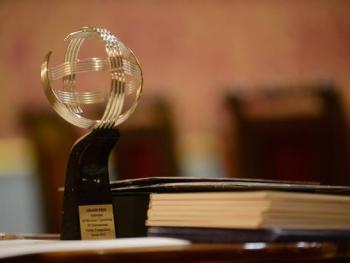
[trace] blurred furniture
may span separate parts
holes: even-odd
[[[329,184],[349,185],[350,181],[347,164],[348,160],[347,149],[347,131],[345,119],[338,91],[334,85],[327,83],[322,83],[317,85],[286,87],[280,86],[246,90],[241,89],[230,94],[227,98],[230,113],[236,134],[236,152],[238,171],[238,177],[306,181],[312,181]]]
[[[38,175],[40,179],[44,204],[44,210],[47,233],[59,233],[63,200],[63,193],[58,190],[64,186],[67,163],[71,148],[78,136],[71,125],[62,119],[54,112],[50,109],[46,110],[40,109],[27,109],[23,111],[22,118],[24,129],[28,137],[32,142],[36,158]]]
[[[110,176],[114,179],[113,175],[117,174],[117,179],[138,178],[143,177],[174,176],[178,175],[175,154],[174,130],[168,103],[164,100],[159,98],[142,100],[136,114],[121,126],[121,136],[115,147],[111,162],[116,165],[110,167]],[[63,120],[55,113],[51,110],[35,109],[24,109],[22,115],[22,122],[28,137],[33,143],[34,148],[37,159],[37,168],[40,178],[46,218],[47,232],[52,233],[58,233],[60,228],[61,215],[63,200],[63,191],[58,190],[64,186],[67,163],[71,148],[79,136],[72,125]]]
[[[175,139],[173,123],[169,103],[163,98],[155,97],[157,98],[143,98],[135,114],[124,124],[120,128],[121,133],[120,138],[115,148],[115,163],[118,179],[125,179],[149,177],[178,176],[178,167],[176,159],[175,146]]]

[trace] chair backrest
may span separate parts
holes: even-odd
[[[127,179],[147,177],[169,177],[178,175],[178,168],[175,151],[175,139],[171,113],[169,104],[163,98],[146,99],[141,102],[136,114],[121,127],[121,134],[120,139],[115,148],[115,161],[118,179]]]
[[[237,135],[237,153],[238,177],[285,180],[310,181],[319,182],[323,184],[349,184],[350,180],[347,164],[348,159],[347,152],[347,132],[345,119],[337,89],[332,85],[327,83],[318,85],[287,87],[261,88],[251,92],[240,91],[230,94],[227,99],[229,108]]]

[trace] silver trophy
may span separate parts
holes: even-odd
[[[118,214],[113,206],[108,174],[108,158],[112,149],[119,138],[119,133],[117,126],[126,120],[135,110],[141,95],[143,83],[142,71],[138,61],[133,52],[108,30],[99,28],[85,27],[79,31],[69,34],[65,40],[69,42],[65,54],[63,63],[52,68],[48,68],[51,52],[47,54],[41,68],[41,77],[45,94],[54,110],[65,120],[79,127],[92,129],[90,133],[77,141],[71,152],[67,168],[62,216],[61,239],[109,239],[118,237],[118,228],[114,214]],[[76,86],[76,75],[92,71],[105,71],[111,73],[111,86],[109,91],[77,91]],[[90,39],[99,40],[104,46],[107,54],[106,58],[93,57],[80,59],[78,55],[83,43]],[[102,104],[104,110],[98,118],[89,118],[86,109],[92,104]],[[53,88],[53,82],[62,78],[63,84],[61,89]]]

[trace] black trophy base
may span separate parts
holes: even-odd
[[[64,202],[62,215],[61,238],[63,240],[98,239],[108,239],[116,237],[116,231],[112,201],[112,196],[110,188],[110,183],[108,171],[108,161],[110,153],[119,138],[119,131],[115,129],[96,129],[76,142],[72,149],[68,163],[64,194]]]

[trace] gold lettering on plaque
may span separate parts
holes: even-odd
[[[81,240],[104,239],[116,239],[115,229],[113,209],[112,205],[108,204],[109,205],[91,205],[79,206],[80,229],[81,233]]]

